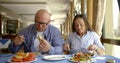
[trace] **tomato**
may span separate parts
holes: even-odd
[[[33,53],[29,53],[29,55],[27,57],[23,58],[23,62],[30,61],[34,60],[35,58],[35,54]]]

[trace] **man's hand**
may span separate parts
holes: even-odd
[[[16,46],[22,44],[23,43],[25,39],[24,36],[21,35],[20,37],[19,35],[17,36],[16,37],[13,41]]]
[[[39,47],[41,52],[49,52],[51,48],[51,46],[47,40],[43,39],[42,40],[41,38]]]

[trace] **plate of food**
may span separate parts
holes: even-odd
[[[35,56],[35,54],[33,53],[17,53],[10,59],[8,59],[8,62],[11,63],[28,63],[33,62],[38,60]]]
[[[34,62],[38,60],[38,58],[33,59],[35,60],[27,61],[22,61],[18,62],[20,61],[16,62],[12,61],[12,59],[8,59],[8,62],[11,63],[29,63]]]
[[[73,55],[73,56],[68,58],[69,61],[76,62],[85,63],[89,63],[93,60],[91,60],[91,56],[89,54],[85,53],[76,53],[74,54]]]
[[[48,56],[43,56],[43,59],[46,60],[54,61],[58,60],[62,60],[66,59],[66,56],[64,55],[46,55]]]

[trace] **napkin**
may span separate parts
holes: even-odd
[[[105,60],[105,57],[97,57],[94,59]]]
[[[11,41],[10,39],[0,39],[0,48],[8,48],[8,46]]]

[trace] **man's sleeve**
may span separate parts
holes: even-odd
[[[59,30],[55,30],[53,33],[53,35],[52,44],[50,45],[52,45],[50,50],[49,53],[50,54],[62,54],[63,52],[63,45],[64,41]]]

